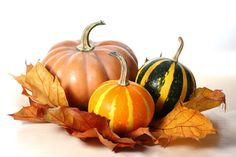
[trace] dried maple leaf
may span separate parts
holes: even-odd
[[[90,138],[96,138],[107,147],[113,150],[124,147],[133,148],[137,143],[142,145],[147,144],[151,145],[154,144],[162,144],[167,140],[167,144],[178,138],[191,138],[198,140],[209,134],[215,134],[216,131],[210,121],[202,114],[200,112],[220,105],[221,103],[225,103],[225,95],[219,90],[212,91],[212,90],[205,88],[200,88],[196,90],[190,100],[184,104],[180,102],[167,116],[155,123],[152,127],[140,128],[122,136],[121,137],[114,133],[109,127],[109,120],[96,114],[83,111],[81,111],[77,108],[68,107],[68,103],[63,89],[60,85],[59,80],[51,74],[47,70],[41,63],[37,63],[35,66],[31,65],[27,65],[25,75],[14,77],[21,85],[23,88],[22,94],[26,95],[30,101],[30,106],[23,107],[21,110],[14,114],[10,114],[14,119],[35,122],[50,122],[62,126],[70,134],[83,140]]]
[[[26,69],[26,73],[30,71],[34,66],[30,63],[31,64],[27,64],[27,61],[25,61]]]
[[[148,127],[146,128],[139,128],[127,134],[126,133],[126,137],[128,137],[134,139],[136,143],[137,142],[139,144],[146,144],[150,145],[154,144],[158,144],[159,142],[157,138],[153,136]]]
[[[21,84],[23,88],[23,92],[22,93],[29,97],[33,100],[41,104],[46,104],[50,106],[50,107],[63,106],[68,106],[68,101],[67,101],[65,93],[63,89],[60,85],[58,78],[53,76],[42,64],[38,62],[33,68],[32,65],[27,65],[27,68],[26,75],[17,76],[13,77]],[[27,92],[28,89],[31,93]]]
[[[224,93],[219,90],[215,90],[213,91],[205,87],[203,88],[199,88],[195,90],[192,96],[188,102],[184,103],[184,104],[186,107],[201,111],[203,111],[219,106],[223,103],[225,104],[224,106],[224,110],[226,110],[225,95]]]
[[[134,148],[134,145],[137,143],[128,138],[115,138],[118,139],[114,141],[109,139],[110,138],[106,138],[96,129],[98,128],[93,128],[84,132],[74,131],[70,134],[81,139],[94,138],[98,138],[101,143],[110,149],[115,151],[117,149],[126,147],[127,148]]]
[[[48,121],[59,125],[63,127],[72,135],[78,137],[82,139],[91,138],[98,138],[102,144],[113,150],[114,149],[120,147],[130,147],[130,148],[134,147],[135,143],[136,142],[129,138],[121,138],[110,129],[108,120],[104,117],[102,117],[93,113],[89,113],[84,111],[81,111],[77,108],[62,107],[58,107],[56,108],[52,108],[48,109],[47,114],[46,112],[45,119]]]
[[[29,106],[23,107],[21,110],[13,114],[8,114],[11,116],[16,120],[21,120],[33,122],[46,122],[44,118],[44,116],[46,112],[49,107],[50,106],[38,104],[33,103]]]
[[[191,138],[197,140],[198,140],[205,137],[205,136],[209,134],[213,134],[217,133],[213,126],[209,119],[199,112],[199,111],[191,109],[188,108],[183,106],[180,102],[168,115],[161,120],[155,125],[155,129],[151,133],[158,139],[166,139],[169,143],[178,138]]]

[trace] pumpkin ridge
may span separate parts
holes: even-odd
[[[108,92],[102,101],[102,104],[99,110],[99,114],[109,119],[110,119],[110,115],[109,114],[111,111],[111,106],[112,108],[111,104],[114,99],[117,95],[120,90],[120,88],[121,87],[117,86],[115,87],[110,91]],[[108,89],[109,87],[109,86],[105,86],[105,88],[103,85],[103,90],[104,88]],[[102,93],[107,91],[105,90],[106,91],[101,90],[98,92]],[[114,81],[111,85],[110,83],[110,87],[112,85],[116,84],[116,81],[114,84]]]
[[[120,46],[116,45],[103,45],[101,46],[100,47],[100,48],[113,49],[114,47],[118,49],[118,50],[119,51],[115,50],[112,51],[116,51],[120,53],[119,49],[120,50],[121,50],[125,52],[125,53],[129,55],[129,58],[132,58],[132,61],[136,64],[134,65],[138,66],[138,63],[137,62],[128,50]]]
[[[52,57],[56,55],[65,53],[66,52],[71,52],[72,48],[64,47],[59,47],[57,48],[52,50],[48,52],[48,54],[46,58],[45,57],[43,61],[47,61],[48,60]]]
[[[142,100],[143,100],[146,111],[147,114],[146,115],[147,116],[146,119],[146,124],[148,124],[152,118],[151,116],[152,115],[147,113],[150,113],[150,110],[149,105],[147,101],[142,95],[139,90],[135,88],[132,86],[128,87],[130,88],[134,91],[135,91],[137,95],[139,95]],[[135,86],[139,88],[141,87]]]
[[[91,89],[88,89],[88,78],[87,65],[88,67],[87,62],[87,54],[83,52],[82,53],[84,64],[84,74],[86,78],[85,79],[84,85],[87,87],[84,89],[88,90],[85,92],[88,98],[89,96],[89,90]]]
[[[121,74],[116,74],[115,75],[114,70],[117,70],[115,69],[111,70],[111,62],[114,63],[114,61],[112,57],[110,57],[109,53],[111,50],[105,48],[95,47],[95,52],[96,56],[100,59],[101,62],[104,66],[104,70],[106,73],[107,74],[107,78],[108,80],[112,79],[115,80],[113,79],[118,79],[118,76]],[[102,60],[102,58],[103,56],[102,55],[106,56],[110,58],[108,59],[106,60],[108,61]],[[111,74],[110,70],[111,71],[113,72]]]
[[[117,101],[118,94],[116,94],[113,99],[111,106],[111,108],[109,114],[109,118],[110,120],[109,125],[111,129],[114,129],[114,124],[113,126],[114,122],[114,118],[116,109]]]
[[[50,71],[49,69],[50,73],[51,73],[55,75],[55,73],[58,77],[58,72],[59,71],[55,70],[55,68],[58,64],[61,65],[61,63],[60,62],[65,60],[65,57],[68,57],[72,55],[67,53],[64,54],[56,59],[53,57],[51,58],[56,60],[57,61],[50,63],[52,64],[48,64],[50,67]],[[61,71],[61,75],[63,73],[64,69]],[[50,62],[52,61],[50,60],[49,60]]]
[[[62,76],[67,76],[67,73],[70,66],[72,62],[77,60],[77,61],[79,60],[78,57],[75,56],[80,55],[80,53],[73,53],[72,51],[71,55],[67,56],[69,57],[67,58],[64,66],[66,67],[64,69],[63,67]],[[71,82],[67,84],[66,83],[64,87],[66,91],[66,96],[69,97],[73,95],[74,95],[74,91],[73,90],[69,90],[67,92],[67,89],[69,89],[72,85],[73,87],[72,82]],[[73,67],[73,71],[78,71],[78,69],[77,69],[78,67]],[[84,104],[81,104],[82,109],[84,109]],[[76,99],[72,100],[75,101],[75,100]],[[64,84],[63,80],[62,81]],[[73,106],[75,105],[74,103]],[[79,85],[81,85],[80,83]],[[80,92],[79,90],[78,92]],[[83,92],[84,94],[84,91]]]
[[[133,130],[134,123],[134,119],[133,106],[132,98],[130,93],[128,89],[126,88],[125,87],[125,91],[127,99],[128,113],[128,118],[127,122],[128,120],[127,129],[129,131]]]
[[[93,95],[96,95],[97,97],[97,93],[100,93],[102,89],[103,91],[105,89],[106,91],[107,86],[109,86],[114,85],[114,81],[112,80],[111,79],[108,83],[108,80],[106,84],[102,83],[93,93]],[[92,103],[98,99],[95,99],[95,97],[91,97],[89,101],[90,104],[92,104],[94,105],[90,105],[88,108],[88,112],[94,112],[94,109],[97,104],[98,103],[95,104],[96,103]]]
[[[102,103],[105,98],[109,93],[109,92],[115,88],[116,87],[118,86],[116,85],[111,85],[111,87],[110,87],[103,93],[101,95],[94,109],[94,113],[99,114],[99,111],[102,105]]]
[[[137,64],[138,66],[138,62],[137,58],[131,48],[129,47],[125,44],[121,42],[113,40],[108,40],[110,41],[104,41],[97,44],[98,45],[100,46],[111,45],[111,46],[114,45],[121,47],[127,51],[135,61]]]
[[[97,60],[100,64],[103,69],[105,76],[106,74],[107,79],[111,79],[110,78],[108,75],[107,71],[103,62],[102,61],[102,60],[98,54],[97,56],[97,51],[95,49],[97,48],[95,47],[94,51],[94,55],[95,55]]]
[[[73,47],[61,46],[59,47],[54,48],[50,50],[49,50],[48,54],[50,55],[50,54],[55,52],[56,50],[56,52],[59,51],[60,53],[64,51],[68,51],[75,50]]]
[[[49,52],[52,51],[56,50],[55,49],[63,47],[64,48],[74,48],[72,47],[76,46],[80,44],[80,41],[65,40],[65,41],[60,42],[55,45],[54,46],[50,48]]]
[[[130,67],[130,71],[129,76],[130,80],[134,81],[138,70],[138,64],[135,60],[133,56],[125,49],[122,47],[116,45],[112,46],[114,45],[104,45],[99,48],[103,48],[109,50],[108,53],[113,52],[111,51],[118,52],[124,57],[127,62],[128,66]]]
[[[58,52],[60,53],[56,52],[58,53],[52,55],[48,58],[46,58],[41,62],[45,65],[50,65],[50,66],[54,63],[53,60],[56,60],[57,63],[57,60],[65,55],[72,55],[72,53],[65,50],[66,51]]]

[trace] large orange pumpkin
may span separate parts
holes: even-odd
[[[89,35],[91,30],[95,27],[99,25],[104,25],[104,21],[100,21],[91,24],[85,29],[83,33],[80,41],[64,41],[53,46],[46,57],[42,62],[50,72],[58,77],[62,86],[64,89],[70,106],[78,107],[86,110],[89,99],[94,90],[103,82],[112,79],[118,79],[120,75],[120,63],[113,57],[109,55],[110,52],[115,51],[119,52],[127,61],[129,70],[131,71],[129,78],[134,81],[138,68],[137,58],[129,47],[124,44],[120,42],[114,41],[95,42],[89,41]]]
[[[146,127],[151,121],[154,114],[154,110],[155,106],[152,97],[146,89],[140,85],[134,82],[128,81],[127,74],[128,70],[127,65],[124,58],[120,55],[114,52],[111,54],[119,59],[122,65],[121,74],[120,80],[110,80],[105,82],[95,90],[90,99],[88,109],[89,112],[93,112],[100,115],[110,119],[109,125],[111,129],[115,132],[119,134],[127,133],[128,132],[139,128],[140,127]]]

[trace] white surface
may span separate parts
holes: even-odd
[[[236,127],[235,123],[236,115],[236,72],[235,68],[236,64],[236,20],[235,16],[236,12],[233,1],[205,1],[201,0],[195,1],[161,1],[154,0],[136,1],[119,0],[121,1],[99,0],[74,1],[66,0],[57,1],[9,0],[0,2],[0,50],[2,57],[0,57],[0,119],[1,123],[0,134],[1,153],[5,156],[34,157],[68,156],[72,157],[83,156],[94,156],[98,157],[123,156],[177,156],[185,154],[189,156],[234,156],[236,152]],[[124,42],[134,50],[139,60],[139,66],[143,63],[146,57],[151,58],[159,56],[161,51],[165,57],[172,57],[178,47],[177,36],[182,36],[185,42],[185,46],[179,60],[193,71],[199,86],[205,86],[214,89],[223,89],[227,97],[228,110],[225,114],[219,107],[204,113],[212,120],[218,130],[218,135],[210,136],[198,142],[190,140],[180,140],[165,149],[159,146],[146,147],[140,150],[115,153],[101,145],[93,142],[89,144],[70,136],[63,130],[53,124],[33,124],[13,120],[6,114],[15,112],[23,105],[27,104],[27,99],[20,95],[21,88],[8,74],[17,74],[24,73],[24,60],[35,63],[38,59],[42,59],[53,44],[68,39],[74,40],[79,38],[84,27],[88,24],[101,19],[108,25],[97,27],[91,34],[91,39],[97,41],[113,39]]]

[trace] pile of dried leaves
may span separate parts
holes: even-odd
[[[35,122],[47,122],[54,123],[61,126],[70,134],[83,140],[90,138],[97,138],[104,145],[113,150],[124,147],[133,148],[137,145],[153,145],[157,144],[164,145],[168,144],[178,138],[191,138],[197,140],[203,138],[207,135],[216,133],[216,129],[212,125],[211,121],[200,112],[209,109],[219,106],[221,103],[225,103],[225,95],[219,90],[212,90],[205,88],[197,88],[189,102],[183,103],[179,103],[167,116],[160,120],[152,123],[148,128],[140,128],[125,135],[120,136],[114,133],[109,127],[109,120],[105,118],[95,114],[82,111],[77,108],[69,107],[64,91],[57,78],[52,75],[41,63],[37,63],[35,66],[31,65],[27,65],[26,75],[14,76],[14,77],[21,85],[23,89],[22,94],[29,98],[29,106],[25,106],[19,111],[11,115],[14,119]]]

